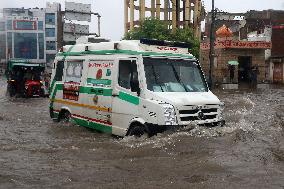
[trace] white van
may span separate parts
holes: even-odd
[[[89,43],[87,38],[85,42],[81,39],[79,44],[71,46],[64,46],[62,51],[56,56],[52,73],[50,91],[50,117],[59,121],[72,119],[79,125],[120,136],[131,135],[141,136],[145,133],[151,135],[169,128],[180,126],[186,126],[192,123],[200,125],[213,126],[224,123],[222,117],[223,104],[208,88],[198,61],[190,54],[184,44],[152,40],[128,41]]]

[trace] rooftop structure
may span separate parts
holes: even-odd
[[[140,0],[135,1],[133,0],[124,0],[125,29],[125,33],[132,30],[136,27],[139,27],[143,21],[146,17],[150,17],[165,21],[174,32],[177,28],[181,28],[190,27],[194,29],[194,33],[196,38],[201,38],[201,22],[205,16],[205,12],[201,0]],[[135,19],[135,15],[139,15],[139,19]]]

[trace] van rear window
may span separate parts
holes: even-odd
[[[83,66],[83,61],[79,60],[74,60],[76,61],[68,61],[67,64],[66,73],[65,82],[76,82],[80,83],[81,81]]]

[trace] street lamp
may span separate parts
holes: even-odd
[[[215,12],[215,8],[214,1],[216,0],[212,0],[212,4],[211,17],[210,36],[210,43],[209,60],[209,78],[208,85],[209,83],[209,88],[212,89],[213,85],[213,80],[212,71],[214,63],[215,52],[214,51],[214,45],[215,39],[214,32],[215,20],[216,16]]]

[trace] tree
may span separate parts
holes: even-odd
[[[188,28],[181,29],[181,28],[177,29],[175,33],[172,33],[172,30],[167,28],[169,27],[164,23],[166,22],[156,19],[150,18],[146,18],[146,20],[142,23],[140,27],[134,28],[134,30],[127,33],[124,37],[124,39],[129,40],[139,40],[142,38],[173,41],[184,42],[192,44],[192,49],[191,47],[190,51],[194,56],[198,58],[199,56],[199,42],[196,38],[195,40],[192,29]]]

